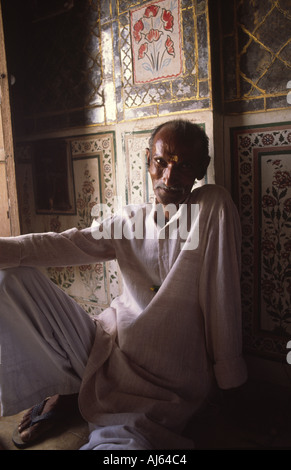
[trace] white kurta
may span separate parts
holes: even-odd
[[[152,448],[187,448],[192,446],[191,442],[181,436],[187,422],[203,405],[215,382],[223,389],[239,386],[246,380],[246,368],[242,357],[240,279],[240,226],[237,211],[228,193],[224,189],[214,185],[206,185],[194,190],[188,201],[189,211],[192,204],[199,204],[199,217],[192,222],[199,228],[199,243],[195,249],[181,250],[183,240],[163,238],[154,221],[153,212],[143,206],[144,233],[142,238],[114,238],[108,235],[113,224],[119,224],[118,216],[105,222],[107,238],[95,239],[90,228],[80,231],[72,229],[60,234],[50,233],[28,235],[0,240],[0,267],[27,266],[59,266],[92,263],[114,259],[118,260],[123,277],[123,292],[98,318],[95,339],[83,377],[79,398],[80,409],[85,419],[98,426],[97,443],[101,425],[117,430],[122,426],[144,437]],[[152,285],[161,286],[156,293],[151,290]],[[141,208],[131,207],[133,215]]]

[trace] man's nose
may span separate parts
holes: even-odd
[[[173,163],[169,163],[167,167],[165,169],[163,175],[163,183],[170,187],[171,186],[175,183],[177,182],[177,173],[175,165]]]

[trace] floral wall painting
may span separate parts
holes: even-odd
[[[291,212],[291,153],[288,151],[271,153],[259,152],[257,160],[258,172],[260,176],[261,196],[261,203],[258,207],[259,211],[256,223],[260,227],[259,234],[260,274],[259,278],[261,295],[259,299],[261,310],[264,314],[261,319],[261,326],[263,330],[269,330],[278,335],[290,337],[291,329]]]
[[[159,79],[179,76],[182,72],[182,53],[180,23],[180,2],[176,0],[161,0],[146,5],[131,11],[131,38],[134,74],[134,83],[148,83]]]
[[[231,129],[234,179],[233,197],[239,209],[242,231],[242,266],[241,289],[243,319],[244,345],[247,352],[279,361],[286,361],[286,344],[291,332],[291,145],[291,122]]]
[[[126,203],[133,204],[138,204],[146,202],[152,202],[154,199],[154,195],[150,178],[149,177],[146,164],[146,154],[145,150],[148,146],[148,142],[151,134],[151,130],[143,130],[145,131],[126,132],[123,137],[124,151],[126,156],[127,170],[127,198]]]

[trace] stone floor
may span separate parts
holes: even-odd
[[[77,450],[84,444],[87,442],[88,434],[88,427],[86,423],[80,419],[73,422],[58,425],[54,430],[47,434],[43,440],[27,448],[27,450]],[[16,448],[12,441],[12,435],[14,430],[20,421],[24,411],[16,415],[3,418],[0,418],[0,450],[21,450]]]

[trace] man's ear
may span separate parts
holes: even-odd
[[[147,166],[151,165],[150,164],[150,152],[149,148],[146,148],[146,152]]]
[[[207,169],[209,165],[211,159],[209,155],[203,162],[200,169],[198,174],[196,178],[196,179],[201,180],[203,179],[207,171]]]

